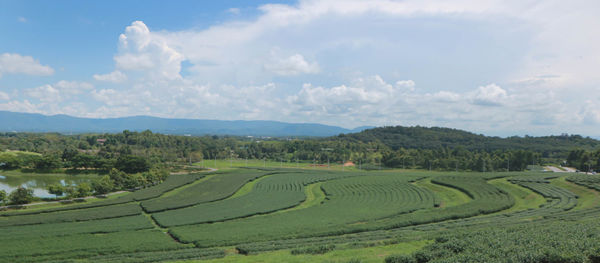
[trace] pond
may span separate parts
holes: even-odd
[[[34,190],[34,196],[42,198],[52,198],[56,196],[47,192],[46,188],[50,185],[59,183],[63,185],[77,185],[84,182],[91,182],[93,177],[85,176],[63,175],[48,174],[50,175],[10,175],[0,171],[0,190],[5,190],[9,194],[14,190],[20,186]]]

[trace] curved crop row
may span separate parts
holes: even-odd
[[[139,205],[135,203],[125,204],[84,209],[71,210],[53,213],[24,215],[0,218],[0,227],[20,225],[45,224],[51,223],[83,221],[92,220],[122,217],[141,214],[142,211]]]
[[[266,240],[276,238],[328,235],[341,232],[353,232],[375,220],[434,206],[434,194],[428,190],[409,184],[417,177],[403,176],[390,174],[379,176],[363,176],[334,180],[323,183],[321,187],[326,194],[326,200],[318,205],[302,209],[281,213],[211,224],[205,224],[175,227],[171,229],[171,233],[181,240],[189,242],[196,241],[200,247],[224,244],[235,244],[251,240]]]
[[[233,171],[225,172],[221,172],[214,176],[200,183],[190,186],[171,196],[144,201],[141,204],[145,211],[152,213],[191,206],[198,204],[224,199],[232,195],[245,184],[258,178],[275,172],[259,170],[239,169]]]
[[[351,176],[353,174],[335,173],[322,173],[288,173],[274,174],[258,181],[250,193],[238,197],[212,202],[204,203],[193,206],[180,209],[170,210],[153,214],[153,218],[162,226],[168,227],[173,226],[223,221],[260,214],[264,214],[296,206],[305,200],[304,189],[306,185]]]

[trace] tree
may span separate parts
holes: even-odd
[[[98,180],[93,182],[92,185],[93,191],[97,194],[105,194],[109,192],[114,189],[114,183],[108,175],[105,175]]]
[[[135,173],[145,172],[149,170],[150,166],[148,162],[145,158],[137,156],[129,155],[120,156],[115,164],[115,168],[121,171],[132,174]]]
[[[11,203],[16,204],[25,204],[30,203],[33,199],[33,190],[22,187],[18,187],[18,188],[11,192],[10,196],[9,194],[9,199]]]
[[[7,192],[4,190],[0,190],[0,203],[5,204],[7,200]]]
[[[38,159],[35,163],[35,168],[43,170],[55,169],[61,167],[61,162],[60,158],[57,157],[59,156],[51,155],[45,155],[41,157],[43,158]]]
[[[165,169],[151,169],[150,171],[142,173],[142,175],[145,179],[146,182],[152,184],[157,184],[165,180],[169,175],[168,171]]]
[[[53,185],[49,185],[47,190],[50,194],[54,194],[57,198],[65,192],[65,188],[63,185],[59,184],[51,184]]]
[[[114,168],[112,169],[111,169],[108,176],[112,181],[115,188],[119,189],[123,189],[124,186],[127,179],[126,176],[127,176],[126,173],[125,173]]]
[[[64,192],[65,192],[68,198],[73,198],[77,197],[77,190],[74,186],[70,185],[64,188]]]
[[[0,153],[0,168],[3,169],[12,169],[19,168],[21,165],[21,161],[19,157],[14,154],[8,153]]]
[[[90,184],[88,183],[83,182],[78,185],[76,189],[76,196],[79,197],[83,197],[90,196],[92,193],[92,188]]]

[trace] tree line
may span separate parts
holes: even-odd
[[[4,168],[25,167],[40,169],[64,168],[78,170],[94,169],[108,172],[113,168],[130,174],[148,171],[154,167],[164,167],[174,164],[197,162],[203,159],[226,159],[235,158],[262,159],[292,162],[340,163],[349,161],[359,164],[398,168],[402,167],[438,170],[483,171],[521,171],[529,165],[566,160],[575,146],[587,145],[584,149],[588,152],[595,144],[600,148],[598,141],[576,135],[568,135],[541,137],[511,137],[507,138],[489,137],[446,128],[400,127],[383,127],[356,133],[323,138],[273,138],[226,136],[182,136],[159,134],[148,131],[138,132],[126,131],[114,134],[93,134],[63,135],[52,133],[39,134],[31,133],[0,133],[0,150],[16,150],[39,153],[39,156],[28,156],[18,160],[0,153],[0,164],[4,162]]]

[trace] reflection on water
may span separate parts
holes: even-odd
[[[24,176],[8,176],[0,175],[0,190],[5,190],[8,194],[20,186],[25,187],[34,191],[34,196],[44,198],[48,198],[55,197],[55,195],[49,193],[46,189],[49,185],[55,184],[70,185],[77,185],[83,182],[90,182],[90,178],[83,178],[75,176],[58,176],[54,175]]]

